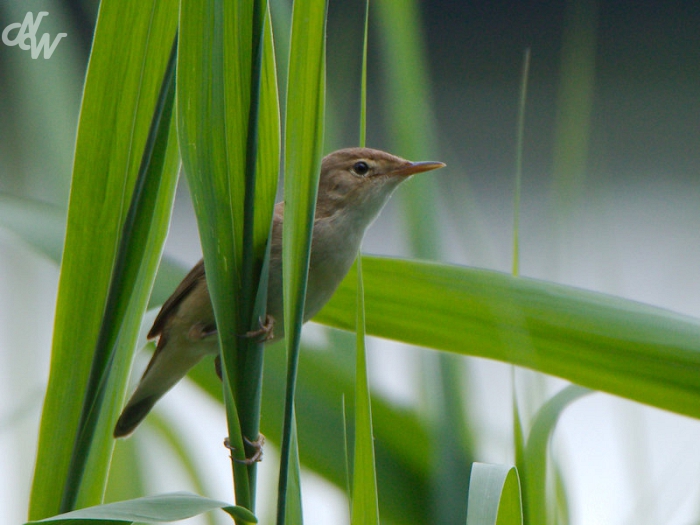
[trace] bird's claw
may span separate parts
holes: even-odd
[[[251,465],[262,460],[263,452],[263,446],[265,442],[265,438],[263,434],[260,433],[258,439],[254,441],[249,440],[247,437],[243,436],[243,439],[246,445],[254,452],[249,458],[246,452],[246,459],[241,459],[235,458],[231,454],[231,458],[236,462],[247,465]],[[233,452],[237,449],[231,444],[228,436],[224,441],[224,446]]]
[[[250,338],[259,343],[263,343],[273,338],[274,338],[274,319],[271,315],[266,315],[265,321],[258,319],[260,328],[256,330],[249,331],[242,335],[237,336],[241,338]],[[220,380],[223,380],[221,356],[217,355],[215,362],[215,371]],[[190,330],[190,338],[196,340],[193,336],[193,331],[198,330],[195,335],[202,333],[208,335],[215,334],[216,330],[208,332],[201,331],[198,325],[194,325]],[[198,339],[205,337],[201,336]]]
[[[274,338],[274,325],[275,321],[273,317],[267,314],[264,321],[260,318],[258,319],[259,329],[249,331],[239,337],[252,339],[259,343],[263,343]]]

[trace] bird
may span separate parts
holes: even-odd
[[[331,153],[322,159],[313,229],[304,317],[304,323],[314,316],[329,300],[353,264],[366,230],[376,218],[396,188],[413,175],[444,167],[445,163],[432,161],[412,162],[380,150],[365,148],[345,148]],[[129,436],[147,415],[158,400],[180,380],[205,356],[218,355],[219,349],[214,315],[202,259],[192,269],[162,306],[148,334],[148,339],[158,338],[156,349],[134,392],[125,406],[115,426],[113,434],[116,438]],[[282,241],[284,202],[275,204],[272,224],[267,303],[267,315],[271,325],[267,327],[267,343],[283,338]]]

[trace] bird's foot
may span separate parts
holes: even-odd
[[[274,338],[274,327],[275,321],[273,317],[268,314],[266,316],[264,322],[261,317],[258,321],[259,325],[259,329],[249,331],[239,337],[252,339],[259,343],[263,343]]]
[[[265,439],[264,435],[260,433],[258,439],[254,441],[249,440],[246,436],[242,436],[246,446],[253,453],[248,457],[248,449],[246,452],[246,459],[241,459],[235,458],[231,456],[234,461],[247,465],[251,465],[262,460],[263,452],[263,446],[265,443]],[[237,449],[231,444],[228,436],[224,441],[224,446],[232,452]]]
[[[265,320],[259,319],[259,323],[260,329],[249,331],[242,335],[239,335],[240,338],[249,338],[253,339],[257,342],[262,343],[274,338],[274,318],[267,314]],[[223,380],[221,356],[217,355],[215,362],[215,371],[220,380]],[[210,335],[216,334],[216,328],[212,331],[206,332],[203,331],[194,333],[196,334],[194,335],[203,334],[198,337],[201,339]],[[199,325],[194,325],[190,330],[190,339],[197,340],[193,335],[193,331],[196,329],[200,330]]]

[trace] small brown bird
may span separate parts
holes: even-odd
[[[366,229],[375,219],[397,186],[412,175],[446,166],[440,162],[411,162],[379,150],[364,148],[351,148],[336,151],[325,157],[322,162],[312,240],[304,322],[313,317],[331,297],[349,270],[357,254]],[[137,387],[118,420],[114,432],[114,437],[128,436],[145,417],[157,401],[206,355],[217,355],[219,350],[214,314],[208,291],[203,261],[199,261],[162,307],[148,335],[149,339],[159,337],[157,347]],[[267,313],[275,326],[274,335],[267,340],[273,341],[283,337],[282,272],[282,233],[284,206],[283,201],[274,207],[269,275]]]

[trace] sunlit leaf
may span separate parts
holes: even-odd
[[[106,301],[122,228],[124,224],[175,32],[176,17],[173,2],[120,1],[102,1],[85,87],[78,131],[55,321],[50,376],[41,423],[38,452],[29,514],[32,519],[41,518],[58,513],[92,359],[106,306]],[[112,447],[111,428],[122,396],[133,344],[165,236],[176,179],[174,149],[170,147],[156,203],[152,203],[147,238],[140,237],[139,243],[151,242],[148,257],[143,260],[129,308],[110,384],[107,388],[108,395],[86,468],[78,505],[82,506],[101,502]]]

